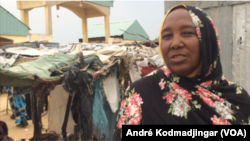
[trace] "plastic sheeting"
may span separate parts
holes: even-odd
[[[94,135],[100,140],[102,137],[104,133],[105,135],[105,140],[112,140],[115,127],[116,123],[116,120],[118,112],[118,107],[120,107],[120,105],[121,93],[119,88],[117,88],[118,83],[115,88],[111,82],[112,82],[116,83],[117,77],[117,69],[118,68],[114,67],[114,75],[110,74],[104,79],[105,78],[100,78],[96,81],[95,86],[95,95],[93,109],[93,115]],[[115,89],[112,91],[113,87]],[[103,84],[102,82],[103,79]]]
[[[165,65],[165,64],[161,56],[162,55],[156,55],[150,58],[149,59],[149,63],[156,67],[161,67]]]
[[[118,109],[120,98],[120,92],[119,83],[116,76],[117,72],[117,70],[115,67],[114,70],[115,76],[110,75],[104,80],[103,85],[104,91],[107,98],[107,100],[109,103],[111,109],[114,114]]]
[[[69,94],[63,89],[62,85],[59,85],[55,87],[55,89],[50,92],[50,96],[51,96],[49,103],[49,110],[50,112],[48,118],[48,130],[50,131],[54,131],[58,133],[62,132],[62,130],[61,130],[64,120],[68,98]],[[71,110],[70,109],[68,120],[67,129],[66,127],[66,132],[74,134],[74,127],[75,123],[73,119]]]
[[[3,68],[0,65],[0,75],[1,73],[0,85],[5,86],[9,86],[22,87],[34,85],[39,83],[38,80],[36,81],[28,79],[32,77],[36,75],[41,78],[47,80],[56,80],[56,81],[61,79],[62,78],[58,76],[56,77],[50,77],[51,72],[49,71],[52,70],[57,69],[66,65],[70,65],[76,62],[78,57],[77,55],[65,54],[58,54],[54,57],[42,57],[35,61],[20,64],[13,67],[11,67],[7,69]],[[93,57],[88,57],[91,59]],[[85,57],[87,61],[87,57]]]
[[[13,56],[12,54],[10,58],[6,58],[3,54],[3,56],[0,56],[0,66],[2,66],[4,68],[8,68],[12,66],[15,62],[19,55],[20,54],[13,54]]]
[[[101,91],[102,84],[102,80],[100,77],[95,83],[95,93],[93,107],[93,111],[92,115],[93,119],[94,133],[95,136],[100,139],[101,138],[103,134],[107,134],[108,129],[107,131],[108,125],[109,125],[108,120],[106,116],[105,111],[103,107],[103,95]]]
[[[34,56],[47,56],[54,55],[58,53],[58,50],[56,49],[47,49],[49,48],[40,49],[40,50],[28,47],[16,47],[14,48],[10,48],[6,49],[6,52],[17,54],[23,55]]]

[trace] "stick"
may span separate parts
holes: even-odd
[[[32,119],[34,127],[34,131],[33,136],[36,136],[41,134],[41,131],[39,134],[39,127],[37,113],[37,108],[36,95],[36,91],[34,90],[31,94],[31,101],[32,107],[31,105],[32,111]]]
[[[148,40],[150,39],[142,35],[138,34],[130,33],[121,29],[119,30],[123,31],[128,34],[140,36],[146,39],[147,40]]]
[[[134,41],[138,46],[142,48],[142,46],[134,40]]]
[[[74,139],[77,140],[77,125],[74,125]]]
[[[156,47],[157,45],[148,38],[142,35],[138,34],[130,33],[121,29],[119,30],[123,31],[128,34],[140,36],[144,38],[150,42],[152,46],[152,47]]]
[[[72,97],[69,93],[69,95],[67,104],[66,109],[64,120],[62,128],[63,139],[66,141],[67,139],[66,133],[66,129],[68,121],[69,112],[71,105]]]

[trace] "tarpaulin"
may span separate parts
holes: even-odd
[[[78,58],[78,56],[74,54],[58,54],[54,57],[42,57],[35,61],[20,64],[16,66],[12,67],[8,69],[2,68],[0,65],[0,85],[5,86],[9,86],[22,87],[36,85],[42,82],[41,81],[40,79],[32,80],[34,77],[34,75],[36,75],[40,78],[46,81],[59,81],[63,78],[56,76],[51,77],[50,75],[52,70],[58,69],[62,67],[69,66],[76,63]],[[85,61],[90,63],[92,64],[96,64],[102,67],[105,65],[100,61],[100,60],[98,56],[94,55],[89,55],[91,56],[85,56],[84,59]],[[92,73],[92,72],[96,71],[92,69],[88,69],[88,72]]]

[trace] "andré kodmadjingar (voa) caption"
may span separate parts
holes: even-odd
[[[175,131],[172,129],[169,131],[165,131],[161,129],[155,129],[155,131],[154,131],[151,129],[146,131],[143,129],[140,131],[131,131],[131,129],[128,129],[126,133],[127,138],[128,137],[131,136],[156,136],[154,137],[161,136],[189,136],[193,138],[198,137],[204,137],[204,138],[220,136],[221,138],[229,136],[236,136],[245,138],[246,136],[246,129],[222,129],[219,131],[197,131],[197,129],[191,129],[188,131]]]

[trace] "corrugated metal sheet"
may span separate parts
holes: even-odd
[[[233,8],[233,36],[234,34],[233,43],[233,67],[232,74],[233,72],[233,77],[232,81],[240,85],[244,88],[249,92],[250,92],[250,62],[249,64],[250,58],[250,24],[249,26],[250,20],[250,12],[249,14],[250,3],[245,3],[247,4],[234,5]]]
[[[90,2],[104,6],[111,7],[113,7],[113,1],[87,1]]]
[[[231,81],[234,82],[243,87],[250,93],[250,62],[249,64],[250,58],[250,11],[249,13],[250,6],[250,2],[244,1],[191,1],[177,1],[173,2],[167,1],[165,3],[165,13],[173,6],[177,4],[182,3],[193,6],[197,6],[203,9],[203,11],[209,15],[213,20],[216,26],[218,31],[221,44],[221,59],[223,71],[224,76]]]
[[[216,26],[218,31],[219,37],[221,44],[221,61],[222,65],[223,73],[224,76],[231,81],[232,81],[232,54],[233,50],[232,31],[232,21],[233,23],[232,16],[232,6],[226,6],[222,7],[218,7],[210,8],[203,9],[205,13],[207,13],[213,20]]]
[[[0,35],[12,35],[27,36],[28,34],[29,27],[27,26],[19,20],[5,9],[1,6],[0,7]]]
[[[137,20],[131,20],[129,21],[111,22],[110,25],[110,36],[119,36],[124,35],[124,39],[134,40],[141,39],[139,40],[144,40],[143,38],[132,35],[129,35],[120,30],[121,29],[128,32],[133,33],[137,33],[142,35],[148,37],[147,33],[144,30],[140,25]],[[104,23],[99,23],[101,24],[96,24],[89,28],[88,31],[88,38],[92,38],[105,37],[105,27]]]

